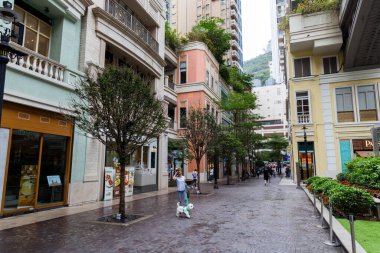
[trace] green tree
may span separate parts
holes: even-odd
[[[224,23],[223,19],[215,17],[209,17],[211,18],[206,18],[199,21],[192,29],[187,35],[187,39],[190,41],[200,41],[206,44],[209,49],[219,63],[220,64],[224,63],[223,57],[228,50],[229,50],[230,46],[231,35],[223,28],[220,25]]]
[[[216,124],[214,117],[206,110],[200,106],[198,107],[191,107],[188,116],[186,123],[186,128],[184,131],[184,137],[187,141],[188,149],[194,158],[196,162],[197,169],[198,175],[198,182],[200,182],[200,163],[203,157],[206,153],[210,147],[210,143],[211,143],[214,137],[214,131]],[[200,184],[198,184],[198,189],[200,192]]]
[[[119,206],[119,213],[124,220],[125,216],[125,173],[126,159],[131,155],[139,148],[150,140],[159,136],[166,128],[166,123],[161,102],[156,99],[152,93],[150,81],[144,79],[132,69],[128,67],[118,68],[112,66],[108,66],[103,70],[98,70],[96,74],[92,76],[88,74],[86,79],[76,86],[75,92],[76,96],[73,98],[71,103],[76,124],[79,128],[93,136],[109,148],[115,150],[118,156],[121,169],[120,199]]]
[[[171,29],[171,28],[167,21],[165,24],[165,44],[174,51],[175,51],[182,45],[182,41],[180,37],[178,35],[175,29]]]
[[[274,135],[268,140],[267,145],[272,151],[271,152],[272,159],[279,160],[282,158],[281,150],[282,151],[284,151],[288,146],[289,145],[289,141],[283,137],[278,135]]]

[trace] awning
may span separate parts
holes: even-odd
[[[367,157],[373,155],[373,151],[355,151],[356,154],[361,157]]]

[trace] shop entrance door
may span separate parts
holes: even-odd
[[[304,180],[308,178],[307,175],[309,175],[309,177],[314,176],[315,166],[314,146],[314,142],[307,142],[305,147],[305,142],[299,142],[298,145],[298,156],[300,164],[302,169],[302,174],[301,172],[302,177],[301,180]],[[306,160],[307,158],[308,172],[307,171]],[[307,156],[306,158],[306,154],[307,152]]]
[[[48,134],[44,134],[23,130],[13,129],[11,135],[11,146],[9,154],[9,160],[6,178],[6,189],[3,210],[6,212],[13,212],[21,210],[28,210],[48,205],[63,204],[67,185],[67,165],[69,137]]]

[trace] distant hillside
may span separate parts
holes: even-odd
[[[259,79],[264,83],[269,77],[270,72],[269,69],[268,63],[272,60],[272,56],[271,52],[269,52],[258,56],[250,60],[244,62],[244,72],[249,74],[253,74],[255,79]]]

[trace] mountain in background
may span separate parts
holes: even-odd
[[[254,58],[244,62],[244,72],[248,74],[252,74],[254,75],[254,79],[260,79],[262,83],[266,83],[264,82],[269,78],[270,74],[269,66],[268,64],[272,59],[272,53],[269,51]]]

